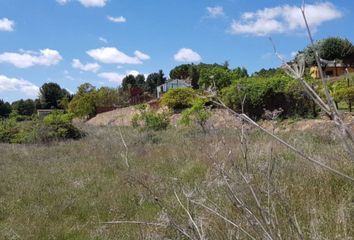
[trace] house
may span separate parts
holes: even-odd
[[[37,115],[40,117],[44,117],[52,113],[55,109],[38,109],[37,111]]]
[[[354,73],[354,55],[342,60],[343,61],[339,61],[333,60],[335,61],[329,61],[321,59],[322,69],[324,73],[325,77],[331,78],[336,77],[342,76],[347,74],[347,72],[352,73]],[[317,66],[312,66],[310,69],[310,74],[312,78],[319,79],[320,77],[320,72]]]
[[[192,87],[191,83],[187,82],[189,81],[178,79],[172,79],[174,80],[170,80],[164,84],[161,85],[157,87],[157,98],[159,98],[161,97],[163,93],[167,92],[169,89],[178,88],[183,88]]]

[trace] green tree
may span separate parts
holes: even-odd
[[[75,95],[71,102],[69,103],[68,108],[69,112],[73,114],[77,117],[84,118],[91,118],[96,115],[96,111],[95,94],[91,93],[88,93],[79,95]]]
[[[205,106],[207,102],[207,99],[198,98],[193,101],[193,105],[189,108],[183,111],[182,114],[181,123],[187,126],[189,126],[193,123],[198,125],[204,131],[202,132],[206,132],[206,124],[211,115],[209,109]]]
[[[153,73],[149,75],[148,76],[146,80],[146,84],[147,90],[149,93],[154,94],[156,91],[156,87],[157,87],[163,84],[167,81],[162,70],[161,70],[157,73]]]
[[[162,100],[162,104],[166,106],[175,111],[178,111],[192,106],[193,102],[196,97],[196,91],[191,88],[177,88],[173,89],[168,90],[168,92],[163,95]]]
[[[25,100],[21,99],[21,100],[16,101],[12,103],[12,110],[16,112],[20,115],[30,116],[34,114],[36,110],[36,106],[34,101],[30,99]]]
[[[318,53],[320,58],[322,59],[329,60],[342,60],[354,54],[354,47],[352,43],[347,39],[342,38],[338,37],[331,37],[324,39],[320,40],[315,43],[314,47]],[[312,46],[307,46],[303,51],[305,58],[306,63],[308,66],[312,66],[316,64],[316,62],[314,52]]]
[[[56,83],[44,83],[40,89],[40,96],[39,96],[41,103],[42,107],[45,108],[51,109],[52,108],[56,109],[59,108],[60,100],[66,96],[70,96],[69,92],[67,90],[63,89]]]
[[[183,64],[176,67],[170,71],[170,78],[173,79],[179,79],[186,80],[190,81],[191,85],[192,85],[193,89],[198,89],[199,85],[198,86],[199,77],[199,73],[200,71],[199,66],[201,66],[202,65],[187,64]]]
[[[12,111],[12,107],[11,107],[10,103],[6,102],[4,102],[1,98],[0,101],[0,118],[7,118],[11,112]]]
[[[125,77],[124,78],[122,81],[122,86],[125,91],[126,91],[133,87],[137,86],[137,84],[136,77],[133,75],[129,75]]]
[[[140,88],[145,90],[146,88],[145,76],[141,74],[140,74],[135,77],[136,81],[136,85]]]

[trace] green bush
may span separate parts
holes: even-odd
[[[72,114],[63,114],[59,112],[54,112],[53,114],[49,115],[43,119],[33,118],[32,120],[22,121],[17,121],[13,118],[6,120],[0,121],[0,142],[5,143],[29,144],[42,143],[48,143],[54,141],[64,140],[69,139],[77,139],[81,138],[84,134],[77,128],[71,123],[72,119]]]
[[[194,102],[191,108],[187,109],[182,112],[182,116],[181,123],[187,126],[191,125],[191,123],[198,124],[196,125],[200,126],[204,133],[205,131],[206,133],[206,125],[207,121],[211,115],[210,111],[209,111],[205,105],[207,103],[207,99],[197,98]]]
[[[229,87],[222,89],[221,96],[224,102],[230,107],[237,111],[241,111],[243,101],[245,98],[244,107],[244,112],[251,117],[258,120],[263,114],[265,109],[272,111],[273,110],[281,108],[284,110],[282,117],[301,116],[305,117],[311,114],[315,114],[312,101],[307,96],[299,82],[293,79],[282,72],[278,72],[272,76],[262,77],[255,76],[236,80]]]
[[[173,110],[176,111],[187,108],[192,106],[193,102],[196,97],[196,91],[191,88],[178,88],[174,89],[171,89],[166,93],[163,95],[161,104],[164,105]]]
[[[136,106],[136,109],[139,110],[139,113],[134,115],[132,119],[131,123],[134,128],[138,128],[139,127],[143,130],[151,130],[156,131],[165,130],[169,126],[170,120],[170,114],[167,112],[159,112],[148,110],[146,104],[141,104]]]

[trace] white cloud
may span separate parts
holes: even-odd
[[[107,19],[112,22],[117,23],[125,23],[127,21],[125,17],[121,16],[117,17],[107,16]]]
[[[182,48],[174,55],[174,59],[177,61],[182,62],[198,62],[202,60],[201,56],[197,53],[192,50],[193,49],[186,48]]]
[[[134,53],[134,54],[138,59],[143,60],[149,60],[150,58],[150,56],[140,51],[136,50]]]
[[[231,26],[231,33],[236,34],[248,34],[260,36],[277,33],[295,32],[305,28],[305,24],[299,7],[297,6],[284,5],[272,8],[267,8],[253,12],[247,12],[242,15],[240,20],[234,20]],[[322,23],[342,17],[342,13],[330,2],[324,2],[320,3],[310,4],[306,5],[306,15],[308,19],[308,23],[314,32]]]
[[[14,31],[15,22],[11,20],[10,20],[7,18],[4,18],[0,19],[0,31],[3,31],[10,32]]]
[[[98,76],[111,82],[115,82],[116,83],[121,84],[123,79],[126,75],[122,74],[119,74],[115,72],[103,72],[99,74],[98,75]]]
[[[68,3],[70,0],[56,0],[60,5],[64,5]]]
[[[104,43],[107,44],[108,42],[109,41],[105,38],[101,37],[99,37],[99,40]]]
[[[72,63],[72,67],[76,69],[82,70],[83,71],[92,72],[96,73],[100,68],[100,65],[96,63],[92,63],[82,64],[79,59],[73,59]]]
[[[37,97],[39,93],[39,87],[32,83],[26,80],[14,78],[10,78],[6,76],[2,75],[0,75],[0,92],[10,91],[14,92],[15,91],[19,91],[29,97]]]
[[[219,6],[214,6],[216,7],[207,7],[208,16],[214,18],[226,16],[225,15],[223,7]]]
[[[300,52],[296,51],[292,51],[294,52],[291,52],[290,56],[291,54],[291,58],[292,57],[298,56],[296,55]]]
[[[139,75],[141,73],[139,71],[135,70],[129,70],[131,71],[127,71],[126,74],[127,75],[133,75],[135,77]]]
[[[18,68],[28,68],[37,65],[49,66],[58,64],[62,59],[62,57],[58,51],[50,49],[43,49],[38,52],[28,51],[20,51],[20,53],[7,52],[0,54],[0,63],[8,63],[13,65]]]
[[[103,72],[98,74],[98,76],[109,81],[110,82],[114,82],[120,84],[122,84],[123,79],[127,76],[130,75],[137,76],[141,73],[139,71],[133,70],[129,70],[131,71],[126,71],[126,73],[124,74],[122,74],[114,72]],[[145,77],[147,76],[145,75],[144,75]]]
[[[109,0],[78,0],[83,6],[88,7],[103,7],[107,4],[105,3]]]
[[[87,51],[87,54],[96,60],[107,64],[142,64],[142,60],[146,60],[150,58],[148,55],[144,54],[139,51],[135,51],[135,56],[129,56],[126,54],[113,47],[102,47],[104,48],[94,49]]]

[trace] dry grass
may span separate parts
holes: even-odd
[[[126,165],[126,149],[121,139],[119,128],[114,127],[86,128],[89,136],[79,141],[65,142],[47,146],[0,145],[0,239],[135,239],[188,239],[187,235],[194,239],[204,235],[207,239],[248,239],[245,233],[205,208],[201,204],[216,210],[257,239],[267,239],[261,225],[274,235],[275,239],[300,239],[292,221],[297,222],[304,239],[354,239],[354,188],[353,184],[315,167],[257,131],[250,131],[248,153],[249,170],[247,174],[239,142],[239,132],[233,129],[215,130],[206,134],[184,130],[170,130],[156,134],[140,133],[128,128],[122,128],[122,135],[128,147],[129,169]],[[302,132],[293,131],[282,134],[288,141],[331,166],[354,177],[354,166],[342,149],[339,141],[325,132]],[[277,222],[268,226],[262,219],[262,214],[273,221],[275,215]],[[135,221],[154,224],[124,224],[123,221]],[[244,207],[235,203],[235,195],[244,202]],[[249,188],[253,188],[260,205],[260,209]],[[122,221],[121,224],[103,224],[112,221]],[[245,206],[255,213],[246,214]],[[272,166],[272,172],[269,176],[269,162]],[[255,222],[257,216],[261,224]]]

